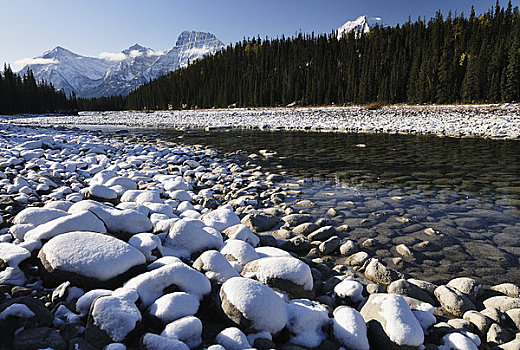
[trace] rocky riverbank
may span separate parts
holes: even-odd
[[[78,116],[28,117],[0,117],[0,120],[19,124],[40,125],[72,125],[77,124],[100,125],[114,125],[144,128],[197,128],[220,129],[231,128],[273,130],[292,130],[334,132],[423,134],[430,134],[449,137],[473,137],[507,139],[520,139],[520,111],[517,104],[501,105],[417,106],[392,106],[371,110],[360,107],[296,108],[194,110],[180,111],[136,112],[82,112]]]
[[[439,285],[407,277],[372,254],[371,240],[359,241],[350,236],[349,226],[338,222],[334,210],[311,216],[309,200],[297,200],[298,193],[282,175],[270,173],[238,154],[220,154],[209,148],[184,146],[168,143],[151,135],[109,134],[64,130],[39,129],[0,125],[0,328],[3,347],[19,349],[129,349],[225,349],[268,348],[431,349],[520,349],[520,288],[511,282],[487,287],[471,276],[447,280]],[[402,243],[395,247],[395,259],[408,259],[415,251]],[[433,230],[424,234],[435,237],[438,233]]]

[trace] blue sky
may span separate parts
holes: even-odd
[[[289,36],[301,31],[307,33],[314,32],[319,33],[328,32],[363,14],[373,17],[378,16],[388,25],[406,22],[409,16],[414,20],[419,16],[432,17],[439,8],[445,15],[450,10],[467,13],[473,4],[477,13],[486,11],[495,4],[495,0],[439,0],[435,1],[429,0],[355,0],[258,0],[254,1],[240,0],[142,0],[1,0],[2,10],[0,25],[0,63],[7,62],[17,68],[15,62],[25,58],[32,58],[58,45],[82,55],[97,56],[103,52],[118,52],[136,43],[157,50],[167,50],[175,44],[178,35],[184,30],[208,31],[214,34],[226,44],[233,43],[245,37],[259,36],[264,37]],[[507,6],[507,0],[500,0],[501,6]],[[513,0],[513,6],[520,5],[520,0]]]

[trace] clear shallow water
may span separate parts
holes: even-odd
[[[254,162],[272,171],[288,174],[287,181],[280,186],[301,192],[300,196],[288,196],[289,203],[302,199],[309,199],[316,203],[316,207],[304,209],[317,217],[326,217],[338,225],[348,224],[351,230],[346,236],[360,243],[371,237],[376,240],[374,246],[362,248],[408,276],[442,284],[455,277],[467,276],[479,279],[486,284],[509,282],[520,284],[520,142],[476,139],[458,139],[427,136],[290,132],[233,131],[185,131],[161,130],[160,137],[166,140],[187,144],[198,144],[211,146],[220,151],[250,155],[266,149],[277,153],[269,157],[254,157]],[[398,244],[406,244],[414,254],[413,258],[394,259],[400,257],[395,248]],[[325,214],[330,207],[339,213],[334,218]]]
[[[209,145],[226,152],[243,151],[243,154],[256,154],[265,149],[277,152],[274,156],[255,158],[255,162],[273,170],[307,180],[300,187],[294,180],[288,188],[303,191],[296,199],[310,199],[316,203],[316,207],[308,210],[320,217],[326,217],[327,208],[335,208],[339,215],[330,219],[339,224],[348,224],[352,230],[347,235],[360,243],[369,237],[377,240],[376,246],[366,248],[389,265],[416,277],[435,282],[443,282],[458,276],[476,277],[489,284],[504,282],[520,283],[520,142],[474,139],[439,138],[426,136],[346,134],[324,133],[241,131],[211,132],[197,131],[181,132],[162,132],[168,138],[184,143]],[[399,256],[394,246],[404,243],[413,251],[415,257],[394,261]],[[432,235],[424,232],[431,227],[436,233]]]

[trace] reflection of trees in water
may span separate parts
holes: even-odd
[[[339,182],[361,184],[368,187],[388,186],[392,187],[419,188],[426,186],[434,190],[451,189],[458,192],[474,192],[500,198],[504,196],[496,190],[502,188],[514,188],[508,193],[508,198],[519,199],[520,195],[520,141],[442,138],[429,136],[373,134],[315,133],[279,131],[274,132],[246,131],[208,132],[199,131],[184,133],[183,143],[212,145],[221,150],[228,152],[242,150],[248,153],[257,153],[262,149],[274,150],[278,154],[272,159],[266,160],[262,158],[258,162],[267,167],[280,164],[293,175],[315,178],[321,178]],[[365,144],[364,148],[355,146]],[[179,136],[173,132],[172,136]]]

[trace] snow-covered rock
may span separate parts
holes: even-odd
[[[357,303],[363,300],[364,298],[362,294],[363,290],[363,286],[360,282],[356,281],[351,278],[347,278],[339,283],[334,287],[334,291],[337,296],[343,299],[346,299],[354,303]]]
[[[123,287],[127,289],[135,289],[139,295],[141,302],[144,307],[148,307],[156,300],[166,293],[162,292],[168,287],[175,286],[182,291],[197,296],[200,300],[205,295],[209,294],[211,290],[211,285],[207,277],[196,270],[179,261],[172,262],[135,277],[127,282]]]
[[[211,211],[204,215],[202,221],[208,226],[212,227],[221,232],[229,227],[240,224],[240,218],[235,214],[231,205],[225,205],[215,210]]]
[[[293,257],[268,257],[260,259],[254,260],[245,265],[241,273],[244,277],[253,278],[273,288],[285,291],[294,297],[305,297],[311,294],[313,287],[313,280],[310,268],[305,262]]]
[[[241,240],[229,239],[224,242],[220,248],[220,253],[225,256],[227,260],[231,262],[235,262],[240,265],[244,265],[250,262],[259,258],[259,257],[254,248],[249,244]]]
[[[186,316],[192,316],[197,313],[199,306],[199,297],[183,292],[176,292],[174,293],[166,294],[154,301],[148,309],[149,314],[157,318],[165,324],[169,323]]]
[[[413,314],[409,306],[402,296],[393,294],[376,294],[370,295],[360,312],[366,322],[371,334],[370,343],[378,347],[387,348],[394,345],[417,347],[423,344],[424,338],[424,334],[421,326]]]
[[[222,301],[222,308],[227,317],[229,318],[243,329],[259,331],[267,331],[274,334],[283,329],[286,325],[288,320],[286,306],[282,298],[275,293],[272,289],[257,281],[246,278],[239,277],[235,277],[226,281],[222,286],[220,293],[220,297]]]
[[[85,339],[95,346],[102,346],[114,342],[123,342],[131,332],[135,329],[142,318],[141,313],[135,304],[136,294],[133,298],[128,295],[120,296],[111,295],[113,296],[103,296],[98,298],[94,301],[90,311],[87,326],[85,332]]]
[[[172,255],[180,257],[190,257],[192,254],[210,249],[218,249],[222,243],[222,238],[215,235],[209,232],[192,221],[182,219],[174,223],[164,241],[164,246],[170,249],[168,252],[162,253],[166,255]]]
[[[250,244],[255,247],[260,243],[260,239],[257,235],[253,233],[249,227],[243,224],[239,224],[234,226],[229,227],[222,232],[231,239],[235,239],[242,240]]]
[[[170,338],[163,336],[151,333],[145,333],[141,340],[141,348],[144,350],[189,350],[189,348],[186,344],[175,338]]]
[[[37,226],[58,218],[69,215],[66,211],[61,210],[57,209],[44,208],[34,207],[30,207],[24,209],[16,215],[12,222],[15,224],[31,224]]]
[[[131,277],[145,270],[146,259],[140,251],[128,244],[116,238],[99,233],[80,231],[74,231],[57,236],[47,242],[41,249],[38,255],[43,267],[40,272],[44,281],[50,285],[56,285],[64,281],[70,281],[83,288],[89,290],[103,287],[107,288],[118,286]]]
[[[292,299],[287,305],[287,311],[288,319],[287,328],[291,334],[290,341],[294,344],[309,348],[313,348],[319,346],[322,341],[327,338],[324,331],[330,322],[328,315],[328,311],[326,307],[316,302],[305,299]]]
[[[217,342],[221,345],[226,349],[231,350],[237,350],[250,349],[251,347],[245,334],[239,329],[235,327],[230,327],[221,331],[216,337]]]
[[[202,322],[197,318],[193,316],[187,316],[172,322],[167,325],[161,335],[168,338],[177,339],[181,341],[187,345],[191,349],[198,347],[202,342]]]
[[[219,252],[215,250],[207,250],[199,256],[193,264],[193,267],[206,275],[206,277],[212,281],[222,284],[230,278],[235,277],[239,277],[240,275],[230,264],[226,258]]]
[[[0,260],[1,260],[11,267],[16,267],[23,261],[31,257],[31,252],[24,248],[14,244],[3,242],[5,243],[0,243]]]
[[[367,329],[365,321],[359,312],[352,308],[345,306],[341,306],[334,310],[333,317],[334,315],[333,324],[333,334],[340,344],[354,350],[369,350],[370,348],[367,335]]]
[[[24,237],[24,240],[48,240],[56,236],[69,232],[81,230],[86,231],[105,233],[107,232],[104,223],[94,214],[88,211],[81,211],[73,214],[61,217],[55,219],[42,224],[27,232]]]

